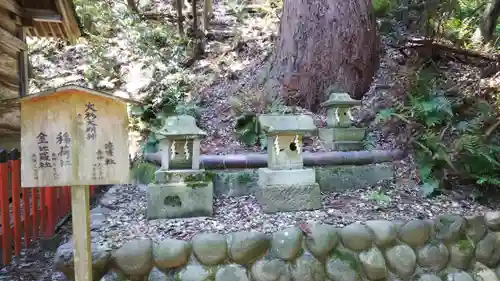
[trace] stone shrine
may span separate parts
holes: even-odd
[[[148,203],[147,214],[149,219],[190,217],[201,216],[212,216],[213,212],[212,200],[213,198],[213,184],[209,174],[199,168],[199,156],[201,139],[207,134],[197,127],[195,119],[192,116],[186,115],[167,117],[164,127],[156,133],[160,141],[159,146],[161,153],[161,167],[155,174],[155,178],[154,182],[148,186]]]
[[[351,112],[352,108],[361,104],[361,101],[352,99],[348,93],[332,93],[327,101],[321,104],[321,106],[327,108],[327,128],[318,128],[318,137],[323,141],[325,148],[337,151],[356,151],[362,149],[362,141],[366,133],[366,128],[359,128],[353,127]]]
[[[302,155],[302,138],[304,134],[314,132],[316,129],[312,117],[305,115],[261,115],[258,119],[263,131],[267,133],[268,168],[260,168],[258,171],[258,187],[255,194],[264,212],[271,213],[286,211],[315,210],[321,207],[321,202],[320,187],[316,182],[314,169],[304,169]]]

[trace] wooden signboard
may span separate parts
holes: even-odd
[[[21,179],[23,187],[71,186],[75,274],[75,281],[92,281],[92,266],[90,234],[89,185],[125,184],[129,183],[128,117],[126,105],[126,100],[77,86],[69,86],[28,96],[21,99]]]
[[[22,186],[26,188],[35,187],[85,185],[121,184],[129,183],[128,129],[128,119],[126,103],[116,97],[78,87],[67,87],[29,96],[21,100],[21,144]]]

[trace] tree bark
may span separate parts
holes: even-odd
[[[500,0],[490,0],[485,9],[479,28],[483,42],[490,42],[493,38],[495,27],[497,23],[498,18],[500,14]]]
[[[135,0],[127,0],[127,6],[130,11],[136,14],[140,14],[138,7],[137,6],[137,2],[136,4]]]
[[[278,91],[288,105],[297,105],[316,111],[321,102],[325,100],[325,90],[331,86],[349,93],[354,99],[361,99],[369,88],[379,62],[379,39],[376,29],[376,25],[371,0],[285,0],[280,25],[280,34],[269,71],[266,87],[269,90]]]

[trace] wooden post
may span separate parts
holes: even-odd
[[[71,186],[72,201],[71,199],[72,213],[74,251],[75,281],[92,281],[92,263],[91,250],[90,227],[90,211],[89,186]]]

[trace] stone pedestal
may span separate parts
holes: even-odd
[[[148,204],[147,211],[148,219],[171,218],[180,218],[206,216],[213,216],[213,185],[212,180],[209,174],[203,170],[160,170],[155,173],[155,183],[148,185]]]
[[[322,128],[318,129],[318,136],[323,142],[325,148],[337,151],[353,151],[362,150],[363,146],[362,141],[364,137],[366,132],[366,128],[356,128]]]
[[[262,208],[265,213],[270,213],[292,211],[296,211],[313,210],[321,208],[321,197],[319,184],[315,180],[315,173],[314,169],[273,170],[268,168],[262,168],[258,170],[259,175],[258,186],[255,195]]]

